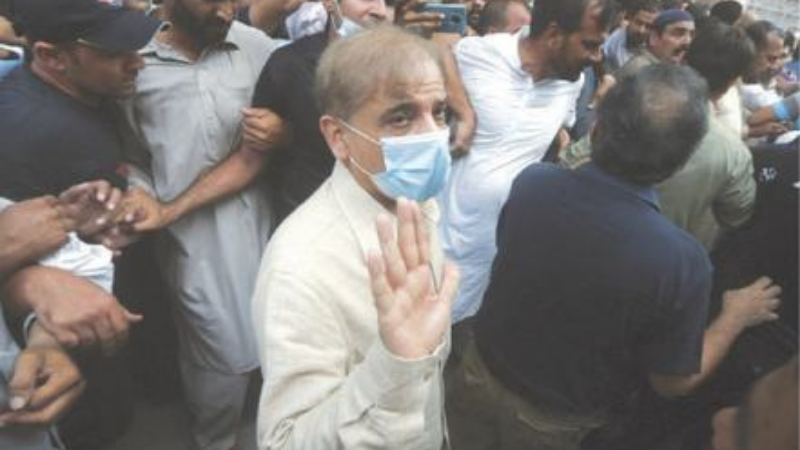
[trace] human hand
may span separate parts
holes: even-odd
[[[18,35],[14,29],[13,24],[6,18],[0,15],[0,43],[3,44],[17,45],[20,46],[26,45],[26,39]]]
[[[118,225],[124,225],[118,230],[123,230],[130,233],[141,233],[161,229],[166,227],[174,221],[174,215],[168,206],[161,203],[140,187],[135,187],[128,190],[124,195],[122,201],[122,211]]]
[[[90,242],[97,242],[100,234],[113,225],[120,210],[122,194],[120,190],[104,180],[100,180],[81,184],[71,187],[59,195],[59,202],[63,209],[65,217],[70,221],[81,238]]]
[[[368,261],[372,292],[377,306],[379,334],[384,345],[392,354],[402,358],[417,359],[430,355],[442,341],[450,325],[451,304],[457,289],[459,278],[458,270],[454,264],[445,262],[441,286],[437,289],[430,263],[430,245],[427,225],[417,204],[402,198],[397,201],[397,240],[390,219],[385,216],[378,217],[376,226],[382,252],[371,252]]]
[[[36,324],[33,324],[27,347],[17,357],[9,383],[9,411],[0,414],[0,424],[9,425],[29,425],[46,426],[54,424],[64,415],[80,396],[86,385],[77,367],[67,354],[50,335]]]
[[[103,354],[110,355],[119,350],[126,342],[130,326],[142,320],[142,316],[130,312],[119,303],[116,298],[92,282],[62,270],[43,266],[30,266],[12,277],[5,287],[5,293],[17,303],[26,304],[36,313],[39,324],[62,345],[69,348],[99,346]]]
[[[748,136],[752,138],[758,137],[771,136],[777,136],[786,132],[790,129],[784,124],[780,122],[772,122],[768,122],[757,126],[753,126],[749,128],[748,132]]]
[[[723,304],[722,317],[731,321],[730,323],[738,328],[743,329],[777,319],[778,315],[774,312],[780,303],[778,297],[781,292],[781,288],[773,283],[768,277],[761,277],[753,283],[741,289],[726,291],[723,296]]]
[[[67,242],[67,233],[73,231],[73,223],[65,218],[63,210],[56,199],[51,196],[47,196],[21,202],[8,206],[0,215],[0,269],[0,273],[6,273],[21,265],[38,259],[56,250]]]
[[[265,108],[254,108],[242,108],[243,118],[242,124],[243,142],[249,149],[259,152],[267,152],[285,140],[288,134],[286,125],[281,118],[270,110]]]
[[[430,12],[421,12],[422,8],[428,2],[425,0],[398,0],[395,5],[395,25],[405,28],[409,31],[415,32],[424,36],[431,36],[435,31],[439,29],[444,19],[444,15],[440,13]]]

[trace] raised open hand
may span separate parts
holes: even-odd
[[[391,220],[386,216],[380,216],[376,223],[381,252],[371,252],[368,260],[372,291],[376,302],[380,337],[385,347],[396,356],[407,359],[417,359],[430,355],[442,341],[450,325],[451,305],[457,289],[459,276],[456,266],[449,262],[445,262],[440,286],[436,281],[431,265],[431,251],[427,225],[417,204],[402,198],[397,201],[397,235],[396,239]]]

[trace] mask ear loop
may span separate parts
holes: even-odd
[[[381,144],[365,133],[359,130],[342,119],[338,119],[341,124],[350,131],[365,140],[376,145],[381,149]],[[354,157],[348,155],[348,161],[352,163],[357,169],[366,175],[372,178],[376,175],[368,171],[361,165],[358,162]],[[343,136],[342,138],[347,145],[347,141]]]
[[[333,0],[334,5],[336,13],[336,20],[334,21],[335,29],[338,30],[342,25],[344,21],[344,17],[343,13],[341,9],[340,2],[342,0]]]

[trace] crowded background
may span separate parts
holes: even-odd
[[[0,450],[239,449],[582,450],[793,450],[798,448],[798,208],[800,133],[800,5],[797,0],[443,0],[0,0]]]

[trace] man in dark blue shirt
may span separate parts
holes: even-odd
[[[32,56],[30,63],[13,71],[0,85],[0,140],[0,194],[15,201],[45,195],[57,195],[73,185],[88,181],[103,179],[121,188],[125,187],[125,174],[120,172],[125,135],[115,120],[116,110],[115,100],[134,95],[136,74],[144,65],[136,50],[147,44],[161,23],[137,12],[101,5],[95,0],[64,1],[55,0],[47,1],[37,0],[17,4],[18,23],[28,38]]]
[[[672,65],[654,65],[636,77],[622,80],[601,104],[592,141],[594,162],[574,172],[545,164],[531,165],[516,179],[498,226],[498,253],[494,263],[491,282],[475,324],[475,345],[466,351],[459,381],[463,386],[451,407],[468,410],[470,401],[490,421],[500,423],[495,432],[482,430],[480,439],[466,434],[463,447],[455,431],[452,435],[457,448],[496,448],[576,449],[589,431],[608,424],[646,384],[667,397],[691,392],[717,366],[737,334],[746,327],[774,318],[777,291],[766,278],[743,290],[730,293],[724,311],[706,332],[706,325],[712,268],[704,248],[660,213],[653,186],[684,165],[706,130],[706,84],[688,69]]]

